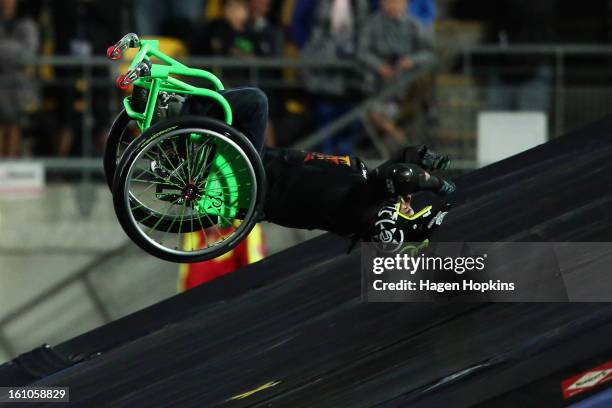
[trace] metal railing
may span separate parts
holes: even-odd
[[[101,56],[82,57],[62,56],[50,56],[22,61],[25,65],[80,68],[81,72],[78,77],[88,84],[94,84],[87,87],[84,93],[84,111],[82,127],[82,158],[73,158],[69,159],[49,157],[36,158],[49,169],[72,171],[78,169],[101,171],[101,161],[94,159],[90,159],[93,149],[91,142],[93,134],[92,127],[94,120],[92,114],[92,99],[91,95],[93,87],[112,87],[119,69],[118,65]],[[267,58],[258,58],[246,60],[221,57],[191,57],[184,60],[187,65],[206,68],[210,70],[221,69],[244,69],[248,71],[248,83],[253,86],[264,86],[268,88],[304,88],[304,84],[297,75],[294,79],[262,79],[262,72],[269,70],[277,70],[289,69],[300,71],[315,68],[319,69],[340,70],[353,74],[360,72],[360,65],[354,61],[337,59]],[[365,124],[365,129],[379,152],[384,154],[384,150],[378,142],[372,138],[372,127],[367,125],[368,118],[363,114],[372,104],[400,95],[418,77],[432,68],[434,64],[421,68],[417,73],[408,73],[379,94],[365,99],[359,106],[330,125],[305,138],[299,145],[310,148],[340,130],[352,122],[358,120]],[[118,98],[109,98],[110,111],[118,111],[119,107]],[[94,71],[97,67],[107,69],[107,77],[94,76]],[[355,81],[353,86],[359,86],[361,81]]]
[[[23,62],[29,65],[80,68],[80,78],[91,85],[84,93],[85,106],[81,129],[82,149],[82,158],[74,158],[68,159],[52,157],[37,158],[50,170],[63,170],[72,172],[79,170],[100,172],[102,168],[100,159],[90,158],[92,151],[92,88],[97,87],[113,87],[114,78],[120,66],[101,56],[80,57],[68,56],[51,56],[27,60]],[[553,109],[554,125],[554,132],[557,136],[565,130],[565,109],[567,92],[565,87],[566,69],[566,61],[568,57],[597,55],[604,56],[612,56],[612,46],[602,45],[560,44],[556,45],[542,44],[504,46],[494,45],[482,45],[464,48],[459,53],[463,61],[463,72],[466,77],[478,77],[478,69],[474,68],[473,59],[478,56],[509,55],[546,55],[554,58],[554,76],[555,84]],[[246,60],[220,57],[192,57],[185,60],[186,64],[211,69],[230,69],[237,68],[247,70],[250,84],[255,86],[263,84],[273,87],[304,87],[298,76],[291,80],[285,79],[268,83],[269,78],[262,78],[265,70],[293,69],[298,71],[310,68],[322,68],[344,70],[353,72],[359,69],[358,64],[353,61],[332,59],[327,60],[274,58],[266,59],[258,58]],[[373,103],[380,101],[404,91],[406,87],[399,81],[400,86],[392,86],[380,94],[362,102],[351,111],[327,126],[316,131],[294,146],[302,148],[312,148],[355,121],[360,121],[376,149],[383,158],[386,154],[385,148],[376,137],[365,113]],[[109,98],[110,112],[116,112],[119,108],[119,98]],[[106,68],[107,77],[94,75],[94,69]],[[418,76],[418,72],[407,76]]]
[[[461,50],[461,56],[463,64],[463,73],[468,77],[475,77],[479,75],[478,70],[474,65],[474,58],[479,57],[504,56],[537,56],[550,58],[550,64],[554,77],[554,100],[552,112],[554,120],[553,127],[555,136],[559,136],[567,130],[564,123],[565,117],[566,96],[567,60],[571,57],[588,57],[597,56],[612,57],[612,46],[608,45],[578,44],[513,44],[511,45],[480,45],[468,47]],[[493,70],[503,71],[505,67],[494,65]]]
[[[415,81],[432,72],[436,65],[431,63],[421,67],[414,71],[406,73],[391,84],[388,85],[377,94],[366,99],[351,110],[333,122],[317,130],[313,133],[294,145],[293,147],[297,149],[313,149],[322,142],[328,138],[333,136],[353,123],[359,121],[364,127],[366,134],[381,157],[383,159],[389,158],[390,153],[386,147],[378,137],[372,125],[368,114],[374,105],[399,97],[407,92],[408,88],[413,85]]]
[[[536,55],[550,57],[554,81],[552,96],[551,122],[554,136],[558,135],[567,130],[566,110],[569,102],[568,96],[571,92],[566,84],[567,72],[567,61],[570,57],[597,56],[612,56],[612,46],[565,44],[555,45],[535,44],[506,46],[492,45],[483,45],[464,48],[458,52],[463,64],[463,75],[468,78],[477,78],[482,75],[481,68],[474,64],[475,58],[483,56]],[[101,160],[92,156],[93,147],[92,143],[93,131],[92,91],[96,87],[112,87],[120,66],[109,61],[103,56],[82,57],[64,56],[50,56],[25,61],[30,65],[78,68],[76,73],[83,81],[92,85],[86,88],[83,94],[84,108],[80,136],[82,140],[81,158],[40,157],[35,159],[43,162],[46,168],[52,171],[82,172],[86,179],[91,176],[91,172],[100,172],[102,168]],[[285,77],[278,75],[265,75],[266,71],[275,70],[293,70],[294,73],[311,68],[324,68],[332,70],[342,70],[353,73],[360,69],[355,61],[333,59],[325,60],[274,58],[266,59],[258,58],[246,60],[220,57],[192,57],[184,60],[190,65],[210,69],[240,69],[242,73],[247,73],[249,83],[255,86],[264,86],[268,88],[282,88],[305,87],[298,74]],[[406,90],[412,82],[425,72],[431,72],[433,65],[418,71],[409,73],[387,89],[383,89],[379,94],[362,100],[350,111],[332,123],[316,130],[295,144],[294,147],[310,149],[356,122],[360,122],[365,134],[381,158],[387,156],[387,149],[375,132],[367,114],[372,105],[396,96]],[[119,108],[119,97],[109,99],[109,111],[116,112]],[[467,167],[473,167],[474,163],[470,155],[461,155]],[[467,113],[464,121],[474,121]],[[475,127],[472,122],[469,127]]]
[[[80,80],[87,85],[82,93],[83,105],[82,120],[78,137],[81,141],[80,157],[36,157],[35,160],[43,163],[47,170],[73,173],[80,170],[85,178],[89,178],[92,172],[102,172],[102,161],[95,157],[93,141],[94,134],[93,94],[95,88],[114,89],[115,79],[123,65],[114,63],[105,57],[99,56],[80,57],[68,56],[47,56],[21,61],[26,66],[34,67],[47,66],[57,68],[71,68],[75,70],[69,78],[55,79],[46,81],[36,80],[43,85],[55,84],[73,86],[76,80]],[[360,67],[353,61],[336,59],[318,60],[294,58],[257,58],[246,60],[221,57],[191,57],[183,60],[187,65],[214,70],[226,70],[237,69],[248,73],[245,79],[251,86],[263,86],[268,89],[281,88],[305,88],[298,75],[291,79],[275,76],[274,78],[264,77],[265,71],[292,70],[299,71],[314,68],[356,72]],[[108,110],[113,114],[120,110],[120,98],[118,90],[115,96],[109,97]]]

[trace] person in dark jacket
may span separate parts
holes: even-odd
[[[231,56],[240,58],[251,57],[255,55],[255,41],[252,34],[248,28],[249,14],[247,3],[245,0],[229,0],[224,3],[223,16],[206,24],[201,32],[193,41],[190,48],[194,54],[220,56]]]
[[[23,68],[24,60],[33,57],[37,52],[39,43],[38,30],[36,23],[31,18],[21,18],[17,16],[17,5],[16,0],[0,0],[0,55],[2,55],[2,63],[0,67],[0,88],[1,92],[0,105],[0,157],[14,157],[19,156],[21,149],[21,135],[27,109],[32,107],[37,101],[35,89],[27,77]]]
[[[308,20],[312,26],[302,50],[302,58],[309,60],[336,60],[353,61],[355,57],[356,45],[363,26],[369,15],[369,0],[318,0],[312,9],[300,4],[296,5],[294,21]],[[323,127],[350,111],[361,96],[357,84],[362,81],[351,71],[322,67],[305,69],[303,74],[305,87],[313,97],[315,122],[319,126]],[[354,123],[324,142],[319,148],[325,152],[332,154],[353,153],[360,124]],[[298,13],[306,13],[301,18]]]
[[[440,222],[445,213],[443,209],[415,212],[411,206],[411,195],[424,190],[445,196],[455,191],[455,185],[451,182],[430,172],[447,168],[450,162],[448,157],[434,152],[422,145],[402,148],[388,162],[370,171],[358,157],[332,155],[298,150],[265,148],[263,143],[268,112],[268,97],[258,88],[246,87],[220,91],[231,106],[234,116],[234,126],[246,136],[260,153],[266,170],[267,194],[264,205],[265,220],[287,227],[305,229],[319,229],[358,239],[385,241],[386,237],[398,241],[410,242],[424,239]],[[181,114],[223,117],[218,105],[208,99],[189,97],[181,109]],[[376,220],[385,216],[385,229]],[[389,221],[387,208],[394,209]],[[398,238],[398,230],[403,238]],[[432,221],[436,216],[439,221]]]
[[[357,59],[364,65],[364,88],[369,92],[373,93],[385,86],[391,85],[406,72],[433,62],[434,58],[433,49],[433,40],[431,32],[426,30],[416,19],[407,14],[406,9],[408,4],[406,0],[380,0],[381,9],[368,19],[360,33],[357,54]],[[376,127],[381,130],[384,135],[389,135],[396,145],[406,143],[407,137],[402,129],[396,125],[403,105],[408,103],[401,98],[380,104],[376,104],[370,112],[370,118]],[[423,84],[417,83],[419,87],[426,88]],[[422,97],[424,103],[430,98]]]
[[[245,60],[256,57],[256,39],[249,27],[249,12],[246,0],[226,0],[223,7],[223,16],[204,24],[192,38],[189,47],[193,55],[199,55],[225,57],[230,57]],[[225,68],[222,74],[225,83],[235,86],[243,85],[249,73],[248,68]]]

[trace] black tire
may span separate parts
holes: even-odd
[[[266,184],[265,171],[260,156],[252,144],[242,133],[220,121],[208,118],[189,116],[184,116],[161,121],[148,129],[130,144],[119,161],[112,185],[114,206],[117,217],[126,234],[140,247],[147,252],[161,259],[173,262],[186,263],[199,262],[215,258],[231,250],[247,236],[261,217],[265,194]],[[139,218],[139,211],[143,211],[143,215],[151,214],[145,210],[133,210],[130,214],[125,198],[125,191],[132,162],[136,160],[140,152],[155,138],[180,129],[203,129],[224,135],[236,144],[244,153],[251,165],[255,176],[256,193],[254,206],[252,210],[242,222],[239,232],[233,234],[221,243],[212,247],[208,253],[200,255],[190,254],[178,254],[160,248],[145,238],[134,224],[132,216]],[[161,220],[159,227],[163,229],[169,225],[170,220]],[[191,232],[185,229],[180,232]],[[141,224],[151,226],[146,223]]]
[[[130,122],[136,122],[129,117],[124,108],[116,117],[110,129],[103,157],[103,163],[106,181],[112,194],[114,178],[121,155],[118,153],[121,146],[127,147],[130,143],[138,138],[126,133]],[[143,224],[151,227],[156,224],[158,219],[154,218],[150,218]],[[139,216],[143,218],[149,214],[144,211],[139,211]],[[178,232],[177,226],[173,226],[170,231],[173,232]],[[170,221],[160,223],[161,227],[167,226]],[[181,232],[188,232],[188,226],[184,226]]]
[[[125,138],[125,133],[131,120],[124,108],[116,117],[110,129],[104,152],[103,161],[104,170],[106,181],[111,191],[119,157],[118,152],[121,144]],[[131,140],[135,139],[130,136]]]

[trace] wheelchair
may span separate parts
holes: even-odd
[[[167,261],[185,263],[205,261],[220,256],[234,248],[246,237],[261,217],[266,185],[265,173],[260,156],[248,138],[232,126],[232,111],[228,101],[218,92],[224,89],[220,79],[208,71],[188,67],[160,51],[158,40],[141,39],[132,32],[107,49],[108,58],[118,61],[129,48],[138,49],[127,72],[117,78],[118,88],[133,91],[123,99],[123,108],[112,124],[108,137],[104,155],[105,176],[112,193],[114,207],[118,220],[128,237],[144,250],[152,255]],[[210,99],[222,108],[224,121],[202,116],[180,116],[168,114],[174,101],[190,95]],[[203,79],[211,85],[211,89],[194,86],[184,81],[188,77]]]

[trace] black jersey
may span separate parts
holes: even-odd
[[[445,194],[453,189],[450,183],[428,173],[420,166],[424,165],[428,168],[436,169],[448,164],[448,157],[434,154],[424,146],[411,146],[401,150],[389,160],[370,172],[359,158],[351,156],[336,156],[298,150],[278,149],[267,149],[262,156],[267,178],[268,188],[264,205],[264,215],[266,220],[286,227],[305,229],[319,229],[345,236],[359,237],[367,233],[370,229],[379,207],[389,198],[411,194],[421,191],[430,191]]]
[[[320,229],[346,236],[355,234],[362,219],[369,201],[368,197],[367,168],[360,159],[350,156],[335,156],[306,151],[279,149],[268,149],[262,154],[267,177],[268,187],[264,211],[266,220],[274,223],[293,228],[308,229]]]

